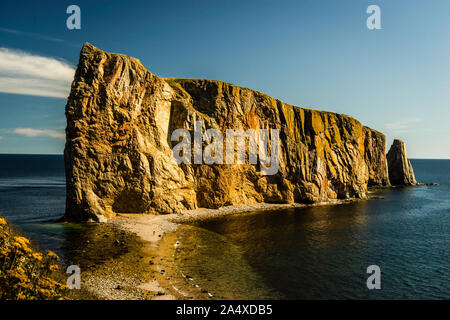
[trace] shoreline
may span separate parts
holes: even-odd
[[[182,211],[178,214],[159,215],[137,214],[119,214],[106,222],[121,230],[135,234],[145,243],[145,249],[141,251],[142,262],[151,268],[143,275],[141,281],[134,281],[134,289],[142,293],[138,296],[146,299],[157,300],[214,299],[213,295],[196,285],[192,278],[178,269],[174,262],[177,240],[175,234],[179,226],[204,220],[233,215],[265,211],[271,211],[319,206],[327,206],[347,204],[366,199],[346,199],[344,200],[335,200],[310,204],[293,203],[289,204],[276,204],[262,203],[251,205],[244,205],[228,206],[216,209],[202,208]],[[121,299],[120,295],[115,294],[110,284],[106,289],[108,293],[101,296],[106,299]],[[109,266],[103,266],[110,278],[116,275],[112,272],[108,272]],[[91,278],[97,277],[94,271]],[[92,281],[91,286],[95,285],[96,281]],[[109,280],[111,284],[118,281]],[[135,276],[137,272],[132,272]]]

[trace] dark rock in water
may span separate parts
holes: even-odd
[[[388,168],[389,172],[389,178],[392,185],[397,186],[417,185],[417,184],[411,163],[407,157],[406,147],[403,141],[395,139],[387,155]]]
[[[440,184],[436,183],[417,183],[418,186],[437,186]]]

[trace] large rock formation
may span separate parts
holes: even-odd
[[[138,60],[123,55],[106,53],[86,43],[80,53],[80,59],[66,107],[67,120],[65,158],[67,186],[66,218],[74,220],[102,220],[118,213],[171,213],[199,207],[213,208],[233,204],[313,202],[366,196],[368,186],[389,185],[388,169],[385,153],[385,138],[383,134],[366,127],[350,116],[295,107],[259,92],[218,81],[186,79],[162,79],[147,71]],[[171,134],[175,129],[184,128],[193,132],[195,121],[201,121],[203,129],[216,128],[223,132],[227,129],[280,129],[279,172],[274,175],[261,175],[260,165],[242,164],[227,165],[185,164],[178,165],[172,154]]]
[[[387,155],[388,167],[390,180],[393,185],[400,186],[415,185],[417,184],[411,163],[407,156],[405,144],[402,140],[395,139]]]

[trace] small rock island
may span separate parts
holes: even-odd
[[[406,147],[404,142],[398,139],[395,139],[387,155],[388,166],[390,182],[394,185],[400,185],[398,186],[407,185],[415,185],[417,184],[412,166],[410,161],[407,157]]]
[[[386,139],[382,133],[364,126],[351,116],[293,106],[256,91],[215,80],[161,78],[152,74],[136,59],[123,55],[104,52],[87,43],[82,48],[79,62],[66,107],[67,126],[66,131],[65,161],[67,185],[66,220],[103,221],[120,213],[175,213],[182,210],[200,208],[217,208],[229,205],[267,203],[315,203],[334,199],[365,198],[369,187],[415,184],[414,174],[403,142],[396,140],[386,157]],[[193,132],[195,122],[199,121],[204,129],[214,128],[223,132],[227,129],[278,129],[280,133],[279,170],[275,175],[261,175],[258,165],[248,164],[177,164],[172,154],[171,132],[182,127]]]

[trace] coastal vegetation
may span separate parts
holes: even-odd
[[[0,300],[69,300],[67,287],[61,281],[62,275],[59,270],[59,258],[54,252],[47,250],[43,252],[33,247],[29,239],[20,235],[19,232],[2,217],[0,215]]]

